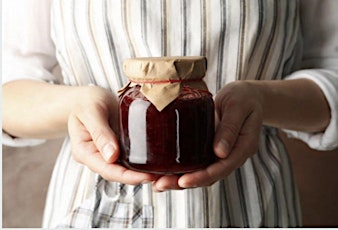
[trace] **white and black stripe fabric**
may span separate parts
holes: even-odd
[[[65,84],[76,86],[92,84],[101,86],[115,92],[127,82],[121,68],[124,59],[132,57],[155,56],[205,55],[208,59],[208,72],[205,80],[211,92],[215,95],[220,88],[229,82],[248,79],[265,80],[281,79],[293,71],[297,62],[301,42],[298,1],[259,0],[76,0],[53,0],[51,29],[58,60],[61,66]],[[69,139],[65,141],[54,170],[48,195],[44,218],[44,227],[117,227],[159,228],[208,227],[297,227],[301,225],[300,205],[288,155],[275,129],[262,126],[258,152],[241,167],[226,178],[209,187],[153,193],[150,184],[134,186],[105,181],[71,158]]]

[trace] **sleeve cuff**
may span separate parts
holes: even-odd
[[[312,70],[301,70],[296,72],[285,78],[285,80],[300,79],[307,79],[311,80],[319,86],[326,98],[330,107],[331,111],[331,119],[329,124],[326,129],[322,132],[318,133],[310,133],[283,129],[284,132],[286,132],[287,136],[291,138],[296,138],[301,140],[305,142],[310,148],[322,151],[326,151],[334,149],[338,147],[338,71],[336,70],[310,69]]]
[[[39,145],[47,141],[43,139],[33,139],[21,138],[13,137],[2,131],[2,144],[7,146],[14,147],[22,147]]]

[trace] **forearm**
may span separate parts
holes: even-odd
[[[55,138],[65,136],[67,133],[67,121],[71,110],[80,99],[85,87],[73,87],[60,85],[56,85],[30,80],[18,80],[3,85],[3,129],[11,135],[18,137],[35,138]]]
[[[323,94],[318,86],[310,80],[304,79],[297,79],[299,80],[279,81],[249,81],[249,83],[257,89],[262,96],[263,108],[263,123],[274,127],[293,130],[309,132],[319,132],[324,130],[330,122],[330,108]]]

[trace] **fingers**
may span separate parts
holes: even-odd
[[[224,178],[232,172],[232,168],[231,166],[233,159],[230,159],[231,157],[225,159],[221,159],[204,169],[194,172],[186,174],[179,178],[178,182],[178,186],[182,188],[191,188],[209,186],[216,182],[217,181]]]
[[[77,135],[81,132],[90,134],[86,138],[93,141],[97,149],[105,160],[109,163],[115,162],[119,155],[119,147],[117,138],[115,134],[111,128],[109,124],[109,119],[108,117],[111,112],[106,110],[108,109],[103,106],[97,105],[93,107],[85,108],[84,107],[84,111],[79,112],[75,115],[70,115],[68,125],[70,133],[75,133],[72,137],[75,141],[84,141],[83,137]]]
[[[105,161],[101,156],[98,151],[92,151],[96,148],[93,142],[86,142],[81,145],[77,145],[77,147],[73,150],[75,155],[79,157],[77,161],[84,164],[91,170],[96,173],[100,174],[105,180],[111,181],[115,181],[126,184],[136,185],[142,183],[147,183],[156,180],[157,176],[152,174],[143,173],[130,170],[118,164],[112,164]],[[75,153],[77,152],[86,153],[81,155]]]
[[[214,150],[216,155],[221,158],[227,158],[237,142],[238,142],[238,138],[242,135],[246,135],[246,133],[255,132],[255,135],[258,135],[257,131],[262,124],[262,104],[260,95],[248,84],[242,80],[237,82],[234,82],[227,85],[217,94],[215,101],[216,113],[220,118],[220,122],[217,126],[214,141]],[[254,115],[254,120],[252,115]]]
[[[235,143],[240,130],[240,125],[242,124],[238,124],[230,119],[225,118],[224,116],[221,122],[218,126],[215,134],[214,143],[214,151],[217,156],[221,158],[225,158],[229,155],[234,144]]]
[[[257,152],[261,126],[262,124],[262,110],[258,101],[253,95],[249,94],[247,88],[239,87],[238,83],[231,85],[223,90],[215,99],[216,111],[220,119],[220,120],[217,126],[214,141],[214,152],[220,159],[213,164],[202,170],[186,174],[179,178],[178,183],[178,187],[185,188],[208,186],[221,179],[225,178],[231,173],[242,165],[250,157]]]
[[[153,183],[153,184],[152,188],[154,192],[160,192],[168,190],[181,190],[182,188],[178,186],[179,175],[165,175],[160,177]]]
[[[224,159],[220,159],[215,163],[202,170],[183,175],[178,182],[178,186],[181,188],[191,188],[209,186],[213,184],[219,180],[223,179],[230,175],[231,173],[242,165],[243,165],[247,158],[246,154],[240,149],[234,149],[232,153],[228,157]]]
[[[231,173],[238,168],[243,165],[248,158],[257,152],[258,148],[259,135],[261,127],[261,117],[258,112],[254,112],[250,114],[243,124],[234,144],[233,145],[231,152],[227,157],[219,160],[215,163],[202,170],[183,175],[178,181],[178,186],[182,188],[188,188],[197,187],[208,186],[214,183],[219,180],[227,177]]]
[[[221,158],[226,158],[230,153],[236,141],[246,117],[247,114],[235,107],[231,109],[231,106],[227,106],[227,107],[222,109],[222,116],[215,133],[214,142],[214,151],[217,156]]]
[[[118,181],[118,182],[126,184],[135,185],[142,183],[147,183],[155,180],[157,176],[151,174],[138,172],[131,170],[128,169],[118,164],[113,164],[102,161],[104,160],[98,155],[100,154],[94,154],[88,157],[87,165],[91,170],[100,174],[105,180],[112,181]]]
[[[152,174],[137,172],[126,168],[116,162],[119,156],[119,149],[118,140],[112,128],[112,126],[117,124],[117,116],[116,101],[105,91],[100,88],[91,88],[90,90],[91,94],[85,94],[95,99],[79,106],[70,114],[68,121],[68,127],[72,148],[72,155],[76,161],[87,166],[92,171],[99,174],[105,179],[110,181],[114,181],[126,184],[136,185],[142,183],[147,183],[156,180],[158,176]]]
[[[104,179],[111,181],[117,181],[121,183],[136,185],[137,184],[150,182],[155,180],[157,176],[151,174],[135,172],[136,171],[129,170],[122,166],[118,164],[112,164],[112,162],[115,162],[118,156],[115,151],[115,156],[111,157],[107,162],[100,153],[89,132],[79,120],[72,116],[69,122],[69,132],[74,134],[71,139],[72,149],[72,154],[76,161],[85,165],[91,170],[96,173],[100,174]]]

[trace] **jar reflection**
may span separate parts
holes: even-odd
[[[213,160],[212,144],[214,131],[214,106],[212,98],[209,93],[186,87],[184,87],[181,95],[160,112],[139,91],[140,86],[135,86],[124,93],[120,101],[120,129],[122,156],[121,161],[128,167],[137,170],[165,174],[189,172],[205,166]]]

